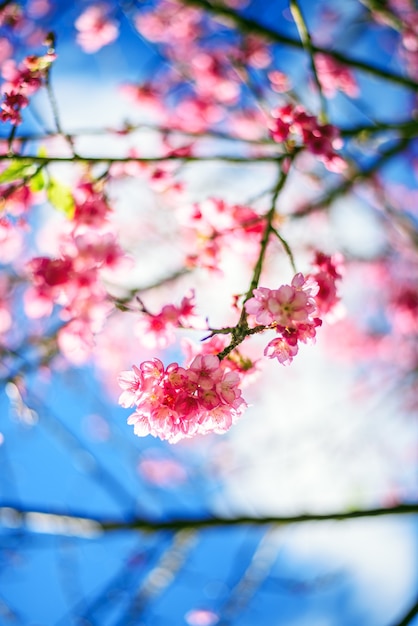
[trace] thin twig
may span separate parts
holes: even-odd
[[[322,123],[327,123],[327,109],[326,100],[322,90],[322,86],[317,72],[314,55],[313,45],[309,31],[301,9],[297,0],[290,0],[290,9],[301,39],[304,48],[309,56],[311,69],[318,92],[320,103],[320,109],[319,118]]]

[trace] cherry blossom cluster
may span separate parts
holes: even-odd
[[[50,67],[56,56],[54,52],[48,51],[44,56],[29,56],[25,58],[21,64],[17,66],[13,60],[9,60],[4,63],[2,69],[2,75],[6,82],[2,85],[3,97],[3,101],[1,104],[0,120],[3,122],[9,122],[16,126],[22,123],[21,110],[29,105],[29,96],[35,93],[44,83]]]
[[[194,291],[189,295],[187,295],[182,298],[180,305],[167,304],[162,307],[159,313],[154,314],[143,308],[144,315],[137,322],[135,328],[136,335],[141,338],[141,343],[147,347],[163,349],[175,341],[174,329],[185,327],[192,328],[199,320],[195,312]]]
[[[293,279],[290,285],[283,285],[273,290],[263,287],[253,290],[253,297],[246,301],[245,306],[247,312],[255,317],[256,323],[276,330],[278,337],[269,342],[264,351],[265,356],[276,359],[283,364],[290,364],[298,352],[298,343],[314,339],[316,334],[316,328],[322,324],[321,319],[316,316],[317,310],[314,298],[315,286],[308,283],[303,274],[297,273]]]
[[[315,340],[317,328],[322,325],[321,317],[333,310],[339,301],[337,282],[342,277],[339,269],[341,265],[340,259],[317,252],[314,261],[314,271],[305,278],[301,272],[295,275],[290,285],[283,285],[276,289],[261,287],[253,290],[253,297],[248,299],[245,303],[246,312],[254,317],[256,323],[270,329],[274,329],[278,336],[269,342],[264,351],[264,355],[270,358],[276,358],[283,365],[290,364],[298,352],[300,342],[305,343]]]
[[[254,245],[258,246],[264,227],[265,220],[250,207],[238,204],[230,204],[219,198],[210,198],[202,202],[195,203],[187,207],[180,207],[179,218],[185,229],[185,235],[190,241],[194,249],[187,255],[186,262],[189,267],[199,266],[218,272],[222,264],[222,255],[225,249],[232,250],[237,253],[241,253],[248,259],[252,257],[251,250]]]
[[[237,77],[237,67],[247,66],[256,70],[265,69],[270,65],[273,57],[269,46],[259,36],[240,33],[236,39],[219,36],[221,29],[213,23],[209,25],[203,12],[197,8],[187,6],[176,0],[160,0],[153,8],[139,11],[135,19],[135,25],[140,34],[158,46],[161,53],[168,58],[170,65],[175,71],[165,69],[163,80],[160,74],[140,87],[136,93],[137,101],[141,100],[171,127],[196,132],[200,132],[225,121],[227,116],[239,102],[245,107],[245,90]],[[234,110],[227,122],[234,125],[238,111]],[[253,111],[249,110],[248,115],[250,124]],[[258,128],[265,127],[265,123]]]
[[[240,385],[257,374],[257,361],[244,355],[236,349],[229,350],[227,338],[214,332],[199,348],[186,338],[182,344],[189,366],[182,367],[177,363],[171,363],[166,369],[158,358],[143,362],[140,366],[120,373],[117,381],[123,390],[118,403],[127,408],[135,406],[135,412],[127,419],[138,436],[151,435],[174,443],[183,438],[212,432],[219,433],[226,432],[242,413],[246,405],[241,395]],[[314,257],[313,272],[305,277],[300,273],[295,275],[290,285],[283,285],[273,290],[262,287],[253,290],[253,297],[245,301],[245,310],[255,324],[248,329],[243,340],[251,335],[253,328],[257,333],[273,329],[277,335],[265,348],[264,355],[270,358],[277,358],[280,363],[289,364],[298,352],[299,345],[315,339],[316,329],[323,323],[318,314],[327,315],[339,301],[336,283],[341,279],[341,259],[317,252]],[[195,314],[192,296],[183,298],[180,306],[166,305],[158,315],[144,317],[148,327],[145,331],[165,339],[168,325],[178,326],[181,319],[188,319]]]
[[[240,378],[242,388],[249,386],[257,380],[261,372],[260,364],[260,360],[256,351],[256,347],[249,342],[245,342],[243,345],[235,349],[222,359],[223,366],[232,371],[237,372]],[[183,338],[181,342],[181,347],[186,363],[190,363],[196,356],[213,355],[218,356],[225,351],[229,343],[228,336],[221,334],[214,334],[200,343],[196,343],[187,337]]]
[[[29,45],[35,47],[42,44],[47,35],[47,29],[41,25],[41,19],[51,12],[53,8],[49,0],[38,0],[30,3],[29,11],[22,7],[20,2],[2,2],[0,6],[0,65],[25,46]]]
[[[359,88],[353,73],[350,69],[334,60],[331,56],[323,54],[317,54],[315,57],[315,65],[316,69],[323,93],[327,96],[331,98],[335,96],[338,90],[346,94],[350,97],[355,98],[359,96]]]
[[[174,443],[184,438],[211,433],[225,433],[242,413],[246,406],[239,387],[240,379],[238,374],[226,368],[216,355],[197,355],[188,367],[184,368],[173,362],[165,368],[161,361],[155,358],[120,374],[118,383],[123,390],[118,402],[125,408],[136,406],[135,412],[128,418],[128,423],[134,426],[134,433],[140,437],[150,435]]]
[[[122,260],[124,255],[107,223],[106,216],[110,209],[101,192],[90,182],[84,182],[74,191],[75,213],[70,231],[59,235],[60,254],[57,258],[37,257],[28,262],[26,269],[33,285],[25,292],[25,309],[28,316],[35,318],[51,315],[55,305],[59,305],[59,317],[65,323],[58,333],[58,344],[61,350],[69,360],[77,363],[82,362],[87,358],[94,343],[93,334],[101,330],[111,307],[106,290],[101,279],[104,272],[116,269]]]
[[[272,112],[272,119],[270,123],[270,132],[273,139],[278,142],[287,142],[289,146],[294,145],[300,145],[306,148],[310,152],[318,157],[330,171],[340,172],[345,169],[345,163],[343,159],[336,154],[335,150],[341,147],[342,143],[340,138],[338,129],[331,124],[321,124],[318,120],[316,116],[308,114],[304,108],[300,105],[295,106],[290,104],[276,108]]]
[[[396,22],[396,27],[400,34],[399,56],[404,59],[407,70],[412,78],[418,79],[418,12],[415,0],[389,0],[387,8],[392,12]],[[380,10],[379,5],[374,5],[371,14],[377,23],[394,26],[390,15]]]

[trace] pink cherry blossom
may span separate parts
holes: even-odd
[[[119,378],[119,383],[123,390],[118,402],[123,406],[136,406],[136,410],[128,419],[128,423],[134,426],[134,432],[139,436],[151,435],[174,443],[181,439],[212,432],[223,433],[238,419],[246,405],[239,388],[240,378],[236,373],[229,371],[216,355],[197,355],[188,368],[184,368],[173,362],[166,369],[158,359],[145,362],[130,372],[122,372]]]
[[[222,362],[227,364],[227,368],[232,372],[237,372],[240,379],[240,383],[242,387],[248,385],[259,377],[260,373],[260,360],[253,355],[254,349],[251,348],[251,344],[247,344],[243,349],[232,351]],[[217,355],[224,350],[228,343],[228,338],[224,335],[215,335],[199,344],[195,343],[188,338],[183,338],[181,344],[185,359],[187,363],[191,363],[196,356],[208,354]],[[226,376],[223,382],[227,382],[229,378]]]
[[[334,97],[339,89],[350,97],[355,98],[359,96],[359,88],[353,73],[345,66],[339,63],[329,56],[322,54],[315,55],[315,64],[321,86],[324,93],[327,97]]]
[[[316,155],[330,171],[340,172],[344,170],[345,164],[343,160],[335,151],[341,147],[342,143],[337,128],[330,124],[321,124],[315,116],[308,114],[304,108],[300,105],[295,106],[289,104],[272,110],[272,119],[269,124],[270,133],[273,139],[278,142],[286,142],[290,140],[304,147],[310,152]]]
[[[0,106],[0,120],[4,122],[9,122],[16,126],[22,122],[21,114],[21,110],[29,105],[29,101],[28,96],[37,91],[44,83],[48,71],[56,56],[52,51],[48,51],[44,56],[27,56],[19,66],[12,60],[8,60],[3,63],[2,70],[2,74],[6,81],[2,86],[4,100]]]
[[[276,358],[280,363],[285,365],[291,363],[294,357],[298,352],[298,345],[292,345],[287,342],[283,337],[277,337],[268,343],[264,351],[264,355],[270,358]]]
[[[140,396],[142,392],[141,387],[143,383],[143,376],[139,368],[133,365],[131,370],[121,372],[118,377],[119,386],[125,391],[119,396],[119,403],[122,407],[127,408],[132,407]]]
[[[338,284],[342,277],[343,268],[342,265],[343,261],[341,255],[328,256],[321,252],[316,252],[313,263],[314,271],[308,276],[315,281],[318,286],[318,290],[315,296],[315,300],[318,311],[321,315],[326,315],[333,312],[336,308],[340,301],[340,297],[338,291]]]
[[[279,337],[270,341],[265,349],[264,354],[270,358],[277,358],[280,363],[289,364],[298,351],[298,342],[315,341],[316,328],[322,324],[322,320],[317,316],[318,310],[315,298],[318,291],[318,284],[310,278],[305,279],[304,275],[299,273],[294,276],[290,285],[283,285],[274,291],[262,286],[253,290],[253,297],[245,302],[245,308],[247,313],[254,316],[256,322],[267,327],[275,330]]]
[[[271,290],[267,288],[258,288],[253,291],[254,296],[245,303],[247,313],[254,315],[257,323],[267,326],[272,325],[290,326],[294,324],[306,321],[315,310],[316,306],[311,294],[311,288],[308,287],[302,274],[297,274],[293,279],[291,285],[284,285],[275,290]]]
[[[194,290],[191,290],[187,295],[183,297],[179,306],[172,304],[167,304],[163,306],[159,313],[153,314],[146,310],[137,322],[135,326],[135,334],[140,338],[141,344],[147,347],[157,347],[162,350],[175,341],[175,328],[193,328],[197,326],[204,329],[206,326],[205,321],[195,314]]]
[[[179,462],[174,459],[167,458],[154,454],[141,459],[138,464],[138,471],[143,478],[148,482],[159,487],[168,488],[174,488],[183,483],[187,480],[187,472],[185,467]]]
[[[97,4],[87,8],[76,20],[75,25],[78,31],[76,41],[86,53],[94,53],[106,45],[108,45],[116,39],[119,33],[118,24],[114,21],[110,20],[107,14],[108,12],[106,5],[102,4]]]
[[[61,352],[68,361],[76,366],[84,364],[89,359],[94,343],[94,339],[93,334],[89,320],[84,320],[79,318],[71,321],[58,332],[57,339],[58,345]]]
[[[5,219],[0,219],[0,263],[4,264],[9,263],[17,259],[21,251],[23,243],[23,239],[21,231],[14,225],[9,222]]]
[[[58,344],[69,361],[79,364],[86,360],[94,345],[94,335],[102,330],[112,306],[102,279],[120,266],[126,258],[118,244],[114,233],[109,231],[110,224],[107,219],[110,209],[99,189],[84,181],[80,183],[74,192],[76,208],[73,222],[57,234],[58,242],[58,254],[54,257],[36,257],[27,263],[26,268],[27,274],[32,284],[24,295],[24,304],[27,315],[33,318],[48,316],[56,306],[58,315],[65,325],[58,333]]]
[[[187,244],[190,239],[190,252],[186,258],[188,266],[199,266],[217,272],[222,271],[223,259],[226,252],[232,250],[238,254],[247,261],[251,261],[257,252],[259,243],[264,227],[264,220],[250,207],[238,204],[230,204],[218,198],[209,198],[205,201],[182,207],[179,211],[179,218],[184,227],[184,234]]]

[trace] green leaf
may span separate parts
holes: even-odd
[[[46,158],[48,157],[48,153],[46,147],[41,145],[37,152],[37,154],[39,157]]]
[[[29,182],[29,185],[32,192],[38,192],[44,189],[46,185],[46,179],[44,173],[42,169],[39,169],[31,178]]]
[[[47,186],[47,197],[50,203],[58,210],[62,212],[70,219],[74,218],[75,206],[74,199],[72,195],[70,187],[61,183],[55,179],[50,179]]]
[[[7,168],[2,172],[0,174],[0,183],[7,183],[12,182],[16,180],[20,180],[26,177],[31,175],[31,170],[33,171],[35,167],[34,163],[30,160],[19,160],[15,161],[12,161],[8,168]]]

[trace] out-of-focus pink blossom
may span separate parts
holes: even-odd
[[[345,66],[336,61],[328,55],[320,54],[315,55],[315,65],[322,90],[327,97],[334,97],[339,89],[350,97],[355,98],[359,96],[359,89],[352,71]]]
[[[58,234],[58,254],[54,257],[35,257],[27,263],[26,269],[32,284],[25,294],[24,303],[27,315],[31,317],[43,317],[50,314],[55,306],[59,307],[58,316],[67,324],[58,332],[58,343],[64,354],[71,362],[79,364],[85,361],[90,353],[94,343],[94,335],[102,329],[112,305],[102,280],[104,275],[120,267],[126,258],[119,246],[114,233],[109,231],[110,225],[107,219],[110,209],[102,193],[88,181],[78,185],[73,193],[76,208],[70,231],[66,230]]]
[[[3,219],[4,220],[0,220],[0,263],[5,264],[9,263],[17,259],[22,248],[23,238],[20,230],[14,225]]]
[[[187,479],[187,472],[184,466],[176,460],[155,455],[147,455],[138,462],[138,471],[143,478],[148,482],[157,486],[167,488],[174,488],[184,483]]]
[[[272,90],[278,93],[285,93],[290,90],[291,85],[288,76],[282,72],[277,70],[273,70],[268,73],[268,78],[269,78]]]
[[[6,333],[12,326],[12,316],[11,305],[12,305],[10,296],[11,292],[11,288],[10,279],[6,276],[0,276],[0,334]]]
[[[256,35],[247,35],[244,39],[243,45],[238,58],[240,62],[251,66],[258,69],[264,69],[269,66],[272,60],[272,55],[267,43],[263,39]]]
[[[184,228],[184,234],[186,241],[190,240],[190,251],[185,259],[189,266],[200,266],[216,272],[222,271],[222,258],[227,250],[232,250],[248,261],[252,259],[256,250],[264,228],[264,220],[251,208],[245,205],[231,204],[217,198],[210,198],[205,201],[181,208],[179,212],[179,218]]]
[[[135,20],[135,25],[139,32],[149,40],[166,44],[178,49],[185,50],[190,47],[194,40],[200,33],[200,29],[199,25],[202,19],[202,15],[199,10],[191,7],[186,7],[175,0],[162,0],[158,4],[152,11],[143,11],[139,12]]]
[[[2,64],[2,74],[6,81],[2,86],[3,95],[4,99],[0,107],[0,120],[4,122],[9,122],[15,126],[20,124],[22,120],[21,115],[21,110],[27,106],[29,102],[28,97],[37,91],[45,81],[46,75],[52,63],[56,57],[55,52],[49,51],[43,56],[27,56],[19,66],[12,60],[8,60]]]
[[[171,304],[167,304],[163,306],[159,313],[155,314],[145,311],[142,317],[138,321],[135,327],[135,333],[138,337],[143,345],[147,347],[163,349],[175,341],[174,329],[184,327],[191,328],[198,326],[205,328],[205,322],[196,315],[195,310],[194,293],[193,291],[189,294],[184,296],[179,306]]]
[[[214,626],[218,623],[219,619],[218,615],[212,611],[205,609],[194,609],[187,612],[185,616],[185,620],[189,626]]]
[[[12,45],[10,43],[5,37],[0,37],[0,64],[4,64],[5,61],[10,58],[11,55],[13,51]]]
[[[103,4],[96,4],[87,8],[75,21],[75,25],[78,32],[76,39],[78,43],[85,52],[90,53],[94,53],[114,41],[118,37],[119,31],[118,24],[108,17],[108,8]]]
[[[330,124],[321,124],[314,115],[309,115],[301,105],[295,106],[290,104],[277,108],[272,111],[272,119],[269,125],[271,135],[274,140],[280,142],[285,142],[290,141],[299,143],[303,146],[310,152],[316,155],[324,164],[327,169],[334,172],[342,172],[345,168],[345,161],[334,151],[342,147],[342,142],[336,127]]]
[[[309,278],[313,279],[318,286],[317,292],[315,295],[315,301],[319,314],[323,316],[333,313],[340,301],[340,297],[338,291],[338,284],[343,275],[343,260],[341,255],[336,255],[330,256],[318,251],[316,251],[313,263],[314,271],[309,274]]]
[[[77,366],[86,363],[90,357],[92,349],[94,345],[94,339],[90,323],[81,319],[76,319],[71,321],[58,331],[57,340],[60,351],[69,362]]]
[[[11,2],[6,4],[0,11],[0,26],[15,29],[19,28],[23,24],[25,20],[22,7],[16,2]]]

